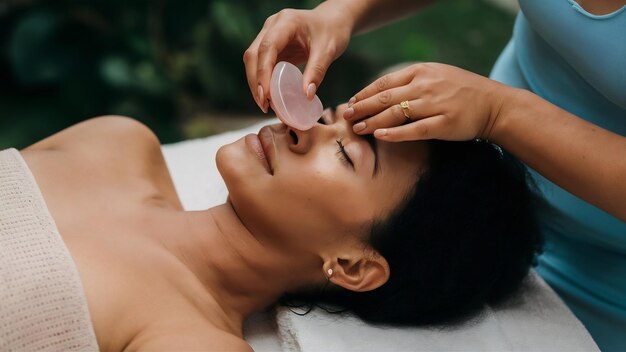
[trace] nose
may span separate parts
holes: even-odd
[[[306,154],[310,150],[312,142],[312,137],[311,135],[316,128],[318,128],[318,124],[311,129],[312,130],[306,131],[301,131],[293,128],[287,125],[287,133],[289,137],[289,149],[293,152],[300,154]]]
[[[300,154],[307,154],[317,143],[330,142],[340,138],[351,138],[356,135],[352,129],[351,123],[342,118],[338,111],[328,109],[324,111],[322,119],[325,123],[323,124],[319,123],[307,131],[303,131],[287,126],[287,133],[289,137],[289,147],[291,151]]]

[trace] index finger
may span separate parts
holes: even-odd
[[[277,25],[272,28],[259,43],[258,54],[257,70],[256,74],[257,78],[257,84],[261,86],[263,90],[264,100],[267,100],[269,96],[270,80],[273,69],[276,64],[277,58],[279,54],[289,43],[293,36],[293,31],[286,25]]]
[[[255,39],[251,44],[244,54],[244,63],[246,74],[247,81],[250,90],[256,102],[263,111],[264,108],[264,102],[261,102],[258,93],[257,67],[258,59],[258,49],[259,43],[265,35],[267,30],[264,26]]]
[[[386,90],[406,85],[412,81],[412,76],[404,71],[407,69],[402,69],[402,70],[393,72],[385,75],[379,78],[372,83],[361,90],[350,99],[349,106],[351,106],[358,101],[360,101],[368,98]]]

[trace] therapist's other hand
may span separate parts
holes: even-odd
[[[350,107],[344,113],[344,118],[356,122],[353,127],[356,134],[373,134],[377,138],[388,141],[400,141],[434,139],[457,141],[479,138],[489,139],[508,87],[504,85],[484,77],[453,66],[435,63],[419,63],[381,77],[355,95],[349,103]],[[408,101],[409,109],[403,110],[399,104],[403,101]],[[406,110],[409,119],[404,114]]]
[[[261,109],[267,113],[271,74],[276,63],[280,61],[287,61],[296,65],[307,62],[303,77],[303,89],[309,99],[313,98],[331,63],[344,52],[347,47],[352,32],[352,24],[344,11],[340,11],[330,2],[328,6],[325,2],[313,10],[305,10],[285,9],[269,17],[256,38],[244,54],[244,61],[248,83],[253,96]]]

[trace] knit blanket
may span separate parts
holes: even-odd
[[[33,176],[19,152],[14,149],[0,150],[0,351],[97,351],[98,347],[80,278],[71,256],[56,227]]]

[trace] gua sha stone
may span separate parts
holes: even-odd
[[[288,126],[304,131],[313,127],[322,115],[323,111],[323,106],[316,94],[312,100],[308,100],[303,90],[303,75],[295,65],[281,60],[274,68],[271,79],[270,94],[270,105],[280,120]]]

